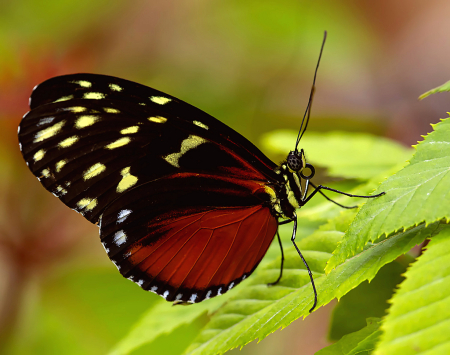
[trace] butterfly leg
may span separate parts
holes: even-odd
[[[277,236],[281,252],[281,261],[280,272],[279,276],[276,281],[273,282],[268,284],[268,286],[273,286],[277,284],[278,284],[282,277],[284,261],[284,255],[283,248],[280,236],[278,230],[277,231]]]
[[[313,275],[307,263],[298,247],[295,242],[297,227],[297,217],[295,213],[294,212],[294,216],[292,219],[284,221],[278,224],[283,224],[291,222],[294,222],[293,230],[291,240],[296,250],[303,262],[308,272],[310,278],[314,293],[314,303],[312,307],[309,311],[311,313],[315,308],[317,304],[318,297],[313,277]]]
[[[307,197],[302,199],[302,206],[306,204],[315,194],[319,192],[321,194],[328,200],[336,204],[341,207],[351,209],[351,208],[355,208],[358,206],[344,206],[334,201],[328,197],[321,191],[322,189],[338,193],[347,196],[351,197],[368,198],[374,198],[379,197],[385,194],[385,192],[375,195],[355,195],[347,193],[334,189],[321,185],[316,186],[311,181],[310,184],[316,189]]]

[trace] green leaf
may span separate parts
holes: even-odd
[[[439,234],[432,238],[425,251],[405,274],[406,280],[401,284],[399,289],[391,301],[392,305],[389,312],[382,325],[383,334],[375,354],[400,354],[404,355],[415,354],[450,354],[450,348],[450,226],[446,225]]]
[[[395,288],[404,278],[400,275],[406,271],[406,266],[395,261],[382,267],[374,278],[370,283],[366,281],[345,295],[334,309],[332,313],[332,318],[330,326],[329,337],[332,340],[338,340],[347,334],[357,331],[366,325],[366,319],[373,317],[384,317],[389,306],[387,302],[392,296]]]
[[[348,258],[356,254],[370,241],[374,241],[383,234],[388,235],[396,231],[414,226],[424,222],[428,224],[443,219],[450,219],[450,206],[447,202],[450,197],[450,120],[448,118],[433,126],[434,131],[426,136],[424,141],[420,142],[416,147],[416,152],[411,160],[409,165],[384,181],[374,193],[385,191],[386,195],[370,200],[361,208],[342,241],[334,252],[326,268],[326,272],[330,272],[335,267]]]
[[[300,147],[305,150],[307,162],[328,168],[328,175],[333,176],[351,178],[355,178],[364,180],[369,179],[375,175],[381,174],[409,158],[411,153],[411,150],[391,140],[384,138],[362,133],[347,133],[341,132],[319,133],[309,132],[302,138]],[[263,136],[262,141],[263,145],[270,151],[284,155],[294,147],[297,135],[297,132],[289,130],[277,130]]]
[[[419,100],[421,100],[433,94],[443,92],[449,92],[450,90],[450,81],[445,82],[447,83],[442,84],[442,85],[430,90],[419,96]]]
[[[175,306],[161,299],[159,303],[153,308],[146,312],[146,313],[139,322],[135,324],[131,330],[110,352],[111,355],[126,354],[144,345],[152,342],[161,335],[169,333],[184,324],[189,324],[202,315],[215,310],[226,301],[226,295],[219,297],[204,301],[198,304],[186,306]]]
[[[285,269],[280,286],[267,287],[267,283],[275,279],[279,270],[279,259],[257,270],[245,287],[241,287],[236,295],[213,315],[210,321],[186,352],[190,354],[221,354],[230,349],[244,345],[256,339],[262,339],[279,328],[284,328],[297,318],[307,316],[313,300],[308,275],[295,251],[291,248],[286,252]],[[427,227],[420,225],[408,231],[397,234],[372,246],[339,266],[328,275],[321,274],[330,253],[342,235],[342,231],[334,229],[340,222],[345,229],[345,224],[337,220],[324,226],[312,235],[303,239],[299,245],[315,276],[316,285],[319,296],[318,307],[328,303],[335,298],[340,298],[365,280],[371,280],[382,266],[406,252],[432,234],[437,228],[436,224]],[[352,218],[353,212],[346,211],[340,216],[340,220]]]
[[[367,318],[367,326],[355,332],[345,335],[338,342],[323,349],[317,352],[316,355],[342,355],[365,354],[369,354],[375,347],[381,333],[379,330],[381,319],[379,318]]]

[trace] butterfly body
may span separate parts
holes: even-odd
[[[99,226],[101,241],[110,258],[122,274],[143,288],[155,292],[170,301],[195,303],[226,292],[251,274],[266,252],[276,232],[279,220],[295,218],[295,208],[302,206],[301,170],[293,171],[286,162],[277,166],[249,141],[229,127],[195,107],[164,93],[139,84],[109,76],[90,74],[73,74],[50,79],[35,88],[30,98],[30,110],[24,117],[19,128],[19,140],[22,154],[30,169],[45,187],[68,206]]]

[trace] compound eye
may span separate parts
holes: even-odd
[[[299,171],[303,166],[301,157],[293,151],[291,151],[288,156],[287,159],[287,163],[289,168],[294,171]]]

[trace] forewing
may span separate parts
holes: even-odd
[[[258,181],[262,183],[276,178],[273,171],[275,165],[246,139],[219,121],[190,105],[166,94],[139,84],[113,77],[89,74],[76,74],[53,78],[37,86],[30,99],[30,111],[24,117],[19,128],[19,140],[24,158],[32,172],[37,176],[45,188],[61,199],[68,206],[81,213],[91,222],[97,223],[105,208],[130,190],[158,179],[169,179],[180,174],[190,173],[208,179],[214,179],[221,176],[231,177],[243,181]]]

